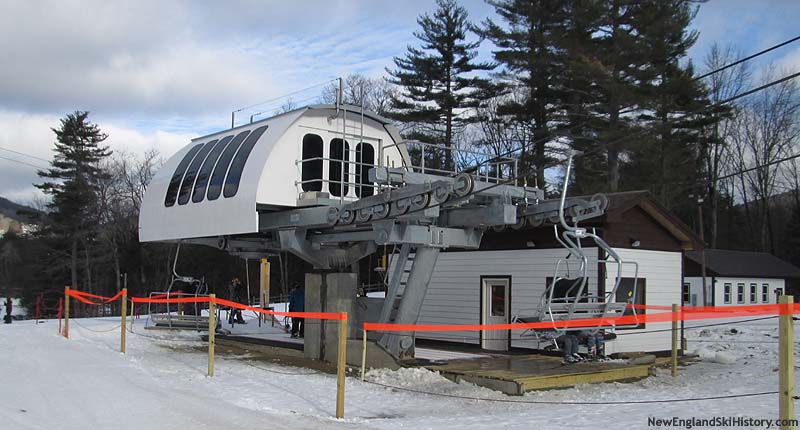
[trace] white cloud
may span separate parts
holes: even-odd
[[[59,125],[59,117],[45,114],[27,114],[18,112],[0,111],[0,157],[0,180],[0,195],[15,201],[27,202],[42,195],[32,184],[42,182],[36,173],[37,169],[29,164],[46,169],[53,154],[52,150],[55,138],[51,128]],[[90,121],[97,123],[104,132],[109,136],[105,143],[113,151],[123,151],[138,155],[154,148],[165,159],[187,144],[196,133],[173,132],[161,130],[141,131],[111,122],[99,121],[90,115]],[[3,158],[10,158],[20,161],[15,163]]]

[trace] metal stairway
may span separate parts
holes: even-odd
[[[405,324],[416,324],[427,289],[440,249],[438,248],[419,246],[411,255],[411,244],[403,244],[397,257],[393,262],[392,273],[386,299],[382,308],[380,319],[380,323]],[[383,334],[379,343],[384,348],[391,354],[401,360],[414,357],[414,339],[412,333],[395,332]]]

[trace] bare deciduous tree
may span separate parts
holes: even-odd
[[[343,99],[343,103],[359,106],[363,105],[366,110],[374,112],[380,115],[384,115],[389,110],[392,98],[392,95],[396,93],[396,89],[388,82],[384,79],[380,78],[371,78],[358,74],[350,74],[343,81],[342,95]],[[334,104],[336,102],[339,85],[338,81],[334,81],[323,88],[321,98],[324,103]]]
[[[710,215],[709,241],[711,248],[716,248],[719,228],[719,206],[721,185],[718,178],[732,166],[725,164],[732,159],[726,156],[726,145],[734,128],[732,118],[738,114],[738,108],[735,106],[721,116],[719,112],[714,113],[716,120],[706,132],[710,137],[702,141],[700,147],[700,156],[706,172],[708,182],[707,199],[711,207]],[[716,104],[731,97],[738,95],[744,90],[751,77],[751,72],[746,62],[709,76],[704,81],[708,90],[708,96],[712,104]],[[724,48],[714,43],[704,61],[706,71],[716,70],[739,59],[741,55],[730,45]]]
[[[741,176],[738,187],[744,201],[749,225],[759,225],[758,235],[760,249],[775,254],[775,233],[770,206],[770,199],[776,192],[780,175],[781,167],[777,161],[794,151],[798,144],[797,140],[800,135],[800,92],[796,83],[787,81],[764,90],[749,98],[743,107],[734,124],[735,129],[731,135],[731,162],[742,170],[747,167],[755,167],[755,169]],[[774,81],[774,74],[770,72],[762,78],[763,83]],[[752,203],[748,197],[748,192],[752,197]],[[779,74],[785,76],[789,72]]]

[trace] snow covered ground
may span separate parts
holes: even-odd
[[[320,429],[427,429],[636,428],[648,427],[648,418],[735,416],[776,419],[777,395],[704,401],[649,404],[594,405],[546,404],[493,402],[438,396],[392,389],[347,378],[345,420],[334,419],[336,382],[333,375],[260,361],[251,356],[217,354],[215,378],[206,377],[205,345],[195,334],[143,330],[144,319],[137,320],[134,334],[128,334],[128,355],[120,355],[118,318],[71,320],[71,340],[57,336],[57,320],[36,325],[30,320],[0,326],[0,427],[4,429],[108,429],[177,428],[206,429],[235,428]],[[584,385],[570,389],[531,393],[514,398],[466,383],[455,384],[425,369],[379,370],[368,372],[368,380],[388,385],[447,395],[525,402],[623,402],[730,395],[777,390],[777,318],[755,322],[689,330],[689,349],[698,351],[703,360],[684,368],[674,380],[663,368],[656,376],[635,383]]]

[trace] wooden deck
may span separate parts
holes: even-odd
[[[583,383],[622,382],[641,379],[653,374],[655,365],[662,364],[669,359],[657,359],[651,356],[641,359],[627,361],[593,362],[585,362],[563,365],[561,358],[541,355],[518,355],[502,356],[496,355],[486,358],[467,360],[454,360],[445,364],[424,366],[456,382],[465,381],[513,395],[520,395],[528,391],[571,387]]]

